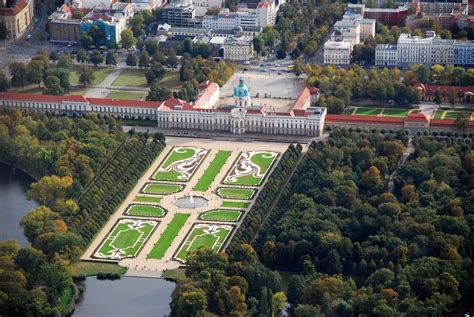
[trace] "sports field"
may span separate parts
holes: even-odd
[[[166,213],[165,209],[159,206],[152,205],[138,204],[133,204],[129,205],[125,213],[127,215],[134,216],[155,217],[163,217]]]
[[[161,201],[162,197],[153,196],[137,195],[134,199],[135,202],[145,202],[154,203],[158,203]]]
[[[118,260],[129,257],[134,257],[149,237],[158,224],[158,221],[131,219],[121,219],[116,224],[107,237],[95,253],[93,257],[112,260]]]
[[[178,252],[176,253],[175,258],[179,261],[184,263],[189,253],[190,252],[195,251],[201,247],[207,248],[217,252],[221,249],[224,243],[231,232],[234,226],[228,225],[223,225],[199,224],[195,224],[181,246]]]
[[[223,201],[221,205],[221,207],[232,208],[246,208],[249,206],[250,202],[236,201]]]
[[[237,161],[223,181],[224,184],[241,185],[251,185],[255,186],[261,184],[266,174],[277,157],[278,153],[266,151],[250,151],[241,153]]]
[[[146,183],[144,187],[142,188],[142,192],[148,194],[152,194],[165,195],[175,193],[181,191],[184,187],[183,185],[175,184],[153,183]]]
[[[238,221],[242,214],[242,212],[238,210],[237,210],[215,209],[217,210],[212,210],[202,213],[199,218],[202,220],[213,221]]]
[[[198,181],[192,190],[199,191],[206,191],[219,173],[229,157],[231,156],[232,151],[226,151],[220,150],[216,155],[202,176]]]
[[[188,147],[173,147],[169,153],[155,173],[152,178],[156,180],[184,182],[188,181],[199,166],[208,151],[202,148]]]
[[[237,188],[223,187],[219,187],[217,190],[217,195],[225,199],[238,199],[251,200],[255,194],[257,190],[252,188]]]
[[[190,215],[188,214],[177,213],[168,225],[155,245],[151,251],[146,258],[160,259],[162,258],[182,227],[183,227]]]

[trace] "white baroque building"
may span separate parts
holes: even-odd
[[[234,88],[233,104],[219,105],[220,95],[220,89],[216,83],[208,82],[200,84],[200,91],[195,102],[189,102],[174,98],[163,101],[142,101],[120,100],[101,98],[92,98],[80,96],[57,96],[13,93],[7,92],[0,93],[0,108],[20,108],[25,111],[36,111],[75,116],[80,116],[86,113],[96,113],[101,115],[122,118],[145,118],[157,121],[157,128],[168,129],[225,132],[234,134],[257,133],[277,135],[298,135],[312,137],[320,136],[323,132],[326,115],[326,108],[312,107],[311,103],[316,100],[319,95],[319,90],[315,88],[304,88],[291,105],[287,111],[278,112],[259,106],[253,105],[249,89],[241,78],[238,86]]]

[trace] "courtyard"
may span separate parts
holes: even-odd
[[[223,250],[251,207],[261,188],[288,145],[283,143],[224,141],[204,139],[174,138],[170,136],[167,140],[167,145],[99,233],[82,256],[82,260],[115,262],[124,267],[137,271],[161,272],[166,269],[173,269],[185,264],[189,253],[203,247],[218,252]]]

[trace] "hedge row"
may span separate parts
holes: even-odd
[[[81,211],[74,219],[71,225],[84,240],[84,246],[88,244],[128,194],[142,175],[151,164],[164,147],[162,143],[154,141],[152,142],[147,142],[146,138],[139,136],[133,136],[127,143],[119,153],[114,158],[112,163],[107,166],[100,177],[98,177],[96,183],[92,185],[81,201]]]
[[[281,157],[280,161],[269,177],[267,182],[259,194],[254,204],[245,217],[241,225],[237,230],[232,240],[227,249],[227,253],[231,253],[238,245],[245,243],[250,243],[257,233],[265,218],[269,208],[275,200],[281,187],[285,180],[289,175],[301,152],[301,146],[290,145]]]

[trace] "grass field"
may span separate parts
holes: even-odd
[[[170,151],[165,159],[155,173],[152,178],[156,180],[167,181],[175,181],[184,182],[188,181],[199,166],[203,158],[204,158],[208,151],[204,149],[192,147],[173,147]]]
[[[190,252],[195,251],[201,247],[207,248],[217,252],[221,249],[225,241],[231,232],[234,226],[226,225],[196,224],[195,224],[192,228],[190,232],[185,239],[179,250],[176,254],[175,257],[178,261],[185,262],[189,253]]]
[[[255,195],[256,191],[256,189],[250,188],[234,188],[220,187],[218,188],[217,189],[217,195],[218,195],[223,198],[228,199],[239,199],[250,200]]]
[[[168,225],[159,239],[156,244],[146,258],[160,259],[162,258],[173,241],[183,226],[186,222],[190,215],[188,214],[177,213]]]
[[[105,259],[118,260],[129,257],[134,257],[149,237],[159,222],[149,220],[127,219],[121,219],[116,224],[107,237],[95,253],[93,257]]]
[[[150,205],[138,204],[131,204],[127,209],[125,213],[127,215],[134,216],[155,217],[163,217],[166,213],[165,209],[159,206]]]
[[[222,202],[221,207],[234,208],[246,208],[249,206],[250,202],[231,201],[230,201],[223,201],[223,204]]]
[[[142,190],[142,192],[148,194],[152,194],[165,195],[175,193],[180,191],[184,188],[183,185],[175,184],[171,184],[151,183],[146,183]]]
[[[213,221],[237,221],[241,218],[242,212],[238,210],[237,210],[215,209],[217,210],[212,210],[202,213],[199,218],[202,220]]]
[[[110,67],[95,67],[91,66],[92,69],[94,74],[95,78],[92,83],[92,85],[97,85],[101,83],[109,74],[113,72],[114,68]],[[78,70],[80,66],[79,65],[75,65],[72,70],[70,74],[69,79],[71,85],[75,85],[79,84],[79,79]]]
[[[395,117],[406,117],[408,114],[409,110],[403,109],[389,109],[385,108],[383,114],[384,116]]]
[[[145,100],[146,94],[146,93],[135,92],[121,91],[111,91],[107,96],[107,98],[112,99],[118,99],[137,100]]]
[[[251,185],[255,186],[261,184],[266,174],[276,159],[278,154],[276,152],[262,151],[253,151],[251,152],[244,152],[240,154],[239,158],[223,181],[224,184],[241,185]]]
[[[232,151],[226,151],[220,150],[210,164],[202,176],[198,181],[192,190],[199,191],[206,191],[219,173],[229,157],[231,156]]]
[[[382,109],[380,108],[373,108],[359,107],[361,108],[357,108],[354,114],[357,115],[377,115],[381,113],[382,111]]]
[[[180,80],[179,71],[167,71],[163,79],[159,82],[160,86],[162,86],[171,90],[176,90],[180,89],[183,83],[185,83]]]
[[[73,290],[71,286],[68,286],[63,292],[63,293],[59,299],[57,305],[58,310],[61,312],[62,312],[65,310],[72,300],[72,298],[74,294]]]
[[[118,86],[141,87],[145,87],[147,86],[147,82],[145,76],[145,72],[147,71],[140,69],[122,69],[120,75],[116,78],[112,84],[112,86]]]
[[[96,276],[99,272],[108,273],[117,273],[122,274],[126,273],[127,269],[122,267],[115,263],[109,263],[86,261],[79,261],[73,265],[72,270],[73,275],[80,275],[82,274],[88,276]]]
[[[443,115],[444,111],[436,111],[434,118],[437,119],[441,119]]]
[[[446,111],[444,117],[444,119],[457,119],[460,113],[460,111]]]
[[[136,202],[145,202],[154,203],[158,203],[161,201],[162,197],[151,196],[137,195],[134,200]]]

